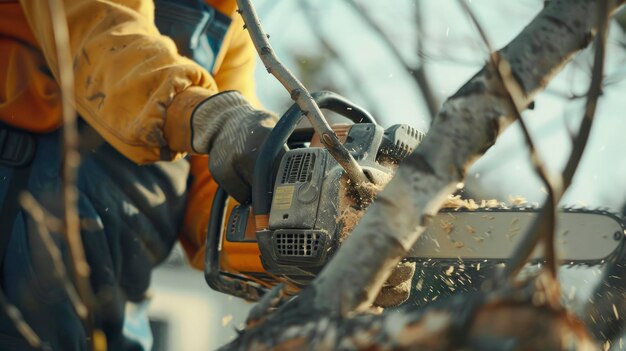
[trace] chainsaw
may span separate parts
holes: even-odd
[[[259,152],[253,175],[251,204],[239,204],[219,188],[212,205],[205,249],[205,278],[211,289],[249,300],[257,300],[272,287],[282,282],[295,293],[314,278],[337,250],[356,220],[345,213],[364,211],[361,205],[351,199],[351,187],[343,169],[330,155],[311,128],[298,128],[304,115],[295,103],[279,120]],[[531,207],[494,207],[471,208],[461,206],[440,211],[406,257],[410,261],[443,263],[506,262],[538,213]],[[350,120],[353,124],[334,125],[333,130],[361,167],[368,178],[376,184],[391,178],[397,165],[417,147],[425,134],[405,124],[399,124],[383,129],[367,111],[331,91],[311,94],[320,108],[332,111]],[[557,252],[562,262],[573,265],[580,264],[592,265],[620,259],[626,241],[623,223],[619,217],[605,211],[572,208],[561,210],[557,216]],[[541,261],[542,253],[539,247],[533,254],[531,261]]]

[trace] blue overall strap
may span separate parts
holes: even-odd
[[[179,53],[193,60],[207,70],[213,73],[215,61],[231,22],[231,18],[200,0],[155,0],[155,23],[161,34],[168,36],[175,42]]]
[[[0,194],[0,198],[4,198],[1,203],[0,212],[0,269],[2,266],[3,258],[11,235],[14,222],[20,207],[18,203],[18,197],[20,192],[26,188],[28,181],[31,168],[30,166],[35,152],[35,139],[31,134],[0,124],[0,165],[12,167],[13,171],[4,195]]]

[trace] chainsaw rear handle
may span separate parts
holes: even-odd
[[[220,237],[222,226],[222,221],[223,215],[226,210],[226,203],[228,195],[222,188],[218,188],[214,197],[210,214],[210,218],[207,230],[207,235],[205,245],[205,257],[204,274],[207,284],[214,290],[251,301],[256,301],[267,292],[267,289],[254,282],[248,280],[241,276],[221,271],[220,266],[220,258],[219,254],[222,237]]]
[[[254,169],[252,185],[252,208],[255,216],[269,214],[271,208],[274,174],[273,175],[274,164],[282,153],[284,147],[294,132],[298,124],[304,115],[298,105],[294,103],[279,120],[267,139],[267,141],[261,146]],[[328,91],[321,91],[310,94],[320,109],[327,109],[347,118],[355,123],[369,123],[376,124],[375,120],[366,110],[343,97],[335,93]]]

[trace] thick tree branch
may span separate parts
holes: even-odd
[[[409,250],[457,183],[463,179],[466,169],[492,145],[499,133],[515,120],[513,109],[491,65],[487,65],[444,104],[431,129],[419,146],[398,169],[394,178],[378,197],[341,249],[312,284],[316,307],[333,311],[350,311],[368,306],[387,277],[390,270]],[[582,0],[562,1],[549,1],[533,21],[506,47],[498,53],[510,64],[512,74],[521,89],[517,108],[525,108],[572,56],[590,42],[594,28],[596,8],[595,2]]]
[[[570,350],[588,351],[597,349],[579,321],[565,310],[552,308],[547,302],[546,293],[533,280],[524,285],[515,287],[515,294],[510,290],[493,291],[488,294],[482,292],[460,295],[421,310],[415,306],[389,312],[381,315],[363,314],[348,318],[311,311],[305,303],[292,302],[293,306],[280,315],[273,315],[268,318],[266,327],[256,326],[247,330],[234,342],[226,346],[221,350],[427,350],[431,351],[474,350],[489,351],[512,350]]]

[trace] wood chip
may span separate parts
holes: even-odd
[[[451,221],[442,220],[440,225],[444,232],[449,235],[453,232],[455,227],[453,222]]]
[[[222,326],[224,327],[226,326],[232,321],[233,317],[234,316],[230,315],[231,314],[223,316],[222,321]]]
[[[466,224],[466,228],[469,234],[475,234],[476,232],[476,230],[472,226],[468,224],[467,226]]]

